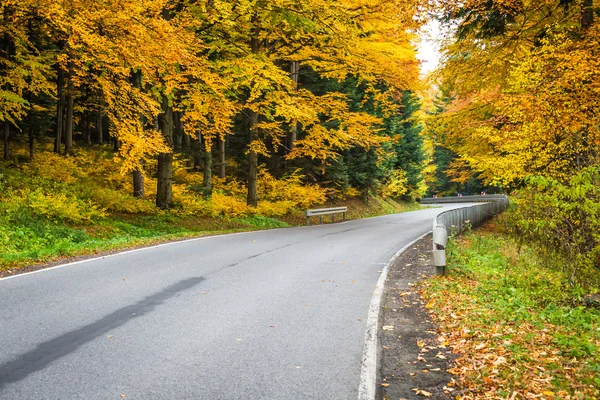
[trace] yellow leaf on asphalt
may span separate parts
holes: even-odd
[[[417,395],[419,395],[427,397],[431,397],[432,395],[433,394],[429,392],[424,390],[418,389],[411,389],[416,392]]]
[[[391,385],[388,383],[382,383],[381,386],[385,387],[389,387]]]

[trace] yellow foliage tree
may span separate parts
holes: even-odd
[[[528,176],[538,174],[566,180],[584,168],[598,163],[600,114],[597,99],[600,88],[600,32],[589,11],[598,8],[599,4],[588,0],[571,2],[551,1],[546,2],[501,0],[490,2],[472,0],[461,7],[447,3],[447,14],[458,20],[458,31],[445,48],[445,62],[437,77],[442,86],[454,99],[447,111],[437,118],[438,128],[445,133],[445,144],[461,156],[461,162],[457,166],[469,165],[487,184],[518,185]],[[457,176],[466,169],[458,167],[455,172]]]

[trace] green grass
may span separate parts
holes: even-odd
[[[200,178],[198,174],[185,174],[182,166],[175,174],[174,191],[174,208],[168,211],[158,210],[153,201],[156,182],[150,175],[146,179],[147,196],[144,200],[131,197],[131,177],[120,173],[119,163],[115,161],[113,153],[100,148],[80,149],[72,156],[60,156],[46,149],[30,162],[24,148],[14,148],[16,156],[9,162],[0,161],[0,277],[5,270],[13,272],[28,265],[55,261],[71,257],[93,255],[98,253],[193,237],[236,232],[287,227],[306,224],[302,207],[289,201],[262,201],[261,215],[247,208],[239,187],[237,197],[220,195],[211,201],[206,201],[188,189]],[[366,203],[358,199],[345,200],[335,205],[347,205],[350,211],[346,218],[351,219],[419,209],[419,204],[372,198]],[[286,188],[292,193],[309,194],[301,184],[288,182]]]
[[[434,279],[425,285],[424,294],[443,331],[451,338],[457,352],[463,354],[455,369],[459,376],[458,387],[477,398],[488,395],[504,397],[516,392],[523,397],[539,395],[545,398],[565,398],[590,399],[600,397],[600,309],[584,306],[582,289],[570,286],[568,278],[558,271],[548,268],[533,250],[528,248],[518,251],[512,240],[498,233],[486,231],[472,233],[450,244],[448,251],[448,276]],[[447,318],[449,314],[457,317]]]
[[[66,221],[52,220],[28,212],[23,208],[17,211],[1,213],[0,218],[0,270],[15,270],[32,264],[50,262],[69,257],[92,255],[103,252],[124,249],[167,241],[209,235],[287,227],[305,224],[303,213],[299,211],[280,220],[259,215],[236,218],[216,217],[196,217],[164,212],[148,215],[128,213],[110,214],[103,218],[97,218],[90,223],[78,224]],[[350,218],[385,214],[389,211],[408,211],[416,208],[412,204],[403,208],[401,202],[392,210],[383,210],[377,201],[368,205],[355,201],[351,201],[354,212]],[[4,207],[0,200],[0,211]]]
[[[256,229],[266,229],[281,228],[290,227],[291,225],[286,222],[278,220],[274,218],[267,217],[260,215],[254,215],[243,218],[232,218],[231,221],[237,223]]]
[[[165,241],[212,234],[234,232],[255,229],[250,223],[214,218],[175,217],[167,214],[149,216],[128,215],[112,216],[96,221],[91,225],[76,225],[45,220],[32,216],[23,216],[15,221],[0,218],[0,270],[17,268],[33,263],[53,261],[59,258],[94,254],[100,252],[121,249]]]

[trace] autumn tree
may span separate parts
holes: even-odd
[[[511,185],[519,184],[524,177],[533,174],[542,174],[557,177],[567,177],[579,169],[597,162],[597,144],[598,108],[594,96],[599,86],[598,43],[598,27],[593,24],[590,11],[594,5],[588,1],[524,2],[499,1],[491,2],[470,1],[463,7],[448,6],[448,17],[459,21],[457,33],[446,48],[446,61],[440,73],[441,81],[457,98],[439,120],[448,128],[448,145],[488,183]]]
[[[227,52],[221,52],[233,72],[236,93],[247,117],[248,157],[248,204],[255,206],[258,202],[256,182],[260,156],[268,159],[284,146],[287,159],[305,157],[322,160],[333,160],[341,150],[356,145],[368,147],[381,143],[380,137],[376,134],[380,120],[366,113],[350,111],[347,97],[341,93],[328,93],[322,96],[316,96],[296,83],[297,69],[299,65],[325,77],[342,80],[349,76],[354,76],[370,85],[372,91],[377,91],[376,84],[383,81],[388,82],[392,88],[407,88],[417,78],[417,66],[408,31],[414,24],[414,4],[400,6],[392,1],[351,3],[322,1],[301,3],[285,1],[256,1],[240,2],[216,1],[211,4],[219,13],[220,18],[214,17],[213,36],[228,43],[243,43],[243,46],[229,46]],[[379,100],[383,102],[392,91],[379,94]]]

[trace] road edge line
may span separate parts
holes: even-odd
[[[34,271],[16,274],[3,277],[0,278],[0,282],[2,281],[16,278],[53,270],[99,260],[109,258],[120,256],[152,249],[153,249],[191,242],[200,241],[228,236],[245,235],[253,233],[283,229],[289,229],[287,228],[277,228],[273,229],[261,230],[256,231],[234,232],[234,233],[211,235],[193,238],[172,241],[168,242],[145,246],[133,249],[120,251],[118,250],[114,253],[96,257],[88,258],[82,260],[70,262],[46,268],[42,268]]]
[[[330,224],[325,225],[297,226],[269,229],[263,229],[223,234],[210,234],[206,236],[184,239],[144,246],[128,250],[115,250],[115,253],[109,254],[102,256],[87,258],[80,260],[57,265],[52,267],[42,268],[33,271],[22,273],[18,273],[0,278],[0,282],[2,281],[30,275],[85,263],[102,259],[114,257],[156,248],[196,241],[208,240],[208,239],[239,235],[243,235],[262,232],[301,228],[314,228],[320,226],[330,226]],[[409,213],[423,210],[416,210],[412,211],[402,212],[397,213],[345,221],[345,223],[369,219],[380,218],[389,216]]]
[[[410,247],[433,232],[429,231],[402,248],[391,258],[382,271],[373,294],[368,313],[363,352],[358,396],[358,400],[375,400],[377,391],[377,372],[378,362],[377,358],[378,350],[378,332],[379,314],[383,292],[388,273],[391,265]]]

